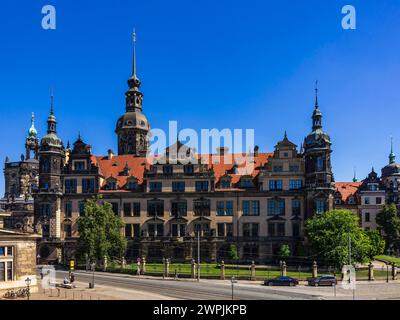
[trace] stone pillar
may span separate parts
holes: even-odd
[[[165,259],[164,262],[164,273],[165,277],[169,277],[170,267],[170,259]]]
[[[220,278],[221,280],[225,280],[225,267],[224,260],[222,260],[220,266]]]
[[[194,259],[192,259],[191,262],[191,276],[194,280],[196,277],[196,264]]]
[[[121,265],[121,269],[124,270],[126,267],[126,261],[125,257],[122,257]]]
[[[313,261],[312,270],[312,277],[315,278],[318,276],[318,269],[317,262],[315,261]]]
[[[397,268],[395,263],[392,263],[392,280],[397,280]]]
[[[146,258],[143,256],[141,260],[141,274],[144,275],[146,271]]]
[[[254,281],[256,280],[256,274],[255,263],[256,262],[252,261],[251,268],[251,280]],[[285,272],[286,274],[286,271]]]
[[[373,265],[371,261],[368,266],[368,279],[369,281],[373,281],[374,279],[374,274]]]
[[[107,256],[104,256],[103,261],[103,271],[106,271],[108,266],[108,261]]]
[[[287,274],[287,268],[286,263],[284,260],[281,265],[281,274],[282,276],[286,276]]]

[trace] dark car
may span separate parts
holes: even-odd
[[[268,279],[264,281],[264,285],[269,286],[295,286],[299,283],[297,279],[285,276],[280,276],[272,279]]]
[[[319,276],[321,277],[312,278],[308,278],[308,285],[311,286],[332,286],[337,285],[337,280],[335,276]]]

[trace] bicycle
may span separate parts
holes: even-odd
[[[16,294],[15,291],[11,290],[9,290],[4,294],[4,298],[10,299],[14,299],[16,298]]]

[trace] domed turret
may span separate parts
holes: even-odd
[[[37,131],[34,125],[34,113],[32,112],[31,122],[31,126],[29,130],[28,131],[28,137],[36,137],[37,135]]]

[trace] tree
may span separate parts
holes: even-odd
[[[350,238],[351,248],[351,263],[364,263],[369,261],[372,250],[372,244],[370,238],[359,225],[359,219],[352,211],[346,210],[331,210],[322,214],[318,214],[307,220],[305,224],[305,231],[312,248],[317,255],[325,260],[333,262],[336,266],[340,267],[349,262],[348,245]]]
[[[87,257],[94,262],[101,260],[105,257],[113,259],[121,259],[126,251],[127,241],[125,237],[120,233],[124,225],[121,219],[113,213],[111,204],[106,202],[101,203],[99,198],[91,200],[85,201],[84,215],[78,219],[78,230],[79,234],[77,250],[78,255],[81,259]]]
[[[278,255],[284,257],[288,257],[292,254],[291,253],[289,245],[285,244],[283,244],[280,248]]]
[[[369,237],[371,244],[371,249],[369,255],[369,259],[373,259],[374,256],[379,255],[383,253],[385,249],[385,240],[383,240],[378,230],[365,230],[366,235]]]
[[[376,215],[376,222],[382,231],[383,231],[386,242],[386,246],[389,247],[395,240],[399,239],[400,235],[400,218],[395,204],[391,204],[389,205],[385,205],[380,212]]]
[[[229,259],[234,260],[238,260],[239,258],[237,248],[235,244],[231,244],[229,247],[228,254]]]

